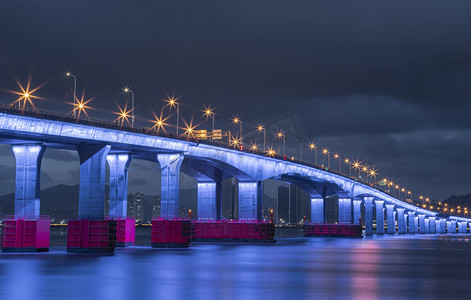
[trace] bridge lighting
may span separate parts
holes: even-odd
[[[176,134],[178,137],[179,133],[179,110],[180,104],[176,101],[179,100],[179,97],[175,98],[175,96],[173,93],[170,97],[167,93],[167,98],[165,101],[167,102],[166,106],[169,106],[170,110],[173,108],[177,109],[176,110]]]
[[[32,93],[34,93],[44,86],[44,84],[39,85],[35,88],[31,89],[31,82],[32,78],[33,77],[29,76],[27,83],[25,87],[15,78],[14,79],[21,91],[17,91],[7,90],[11,93],[20,96],[12,103],[14,104],[18,103],[18,108],[21,109],[25,109],[25,108],[28,103],[34,108],[35,108],[33,101],[33,99],[44,99],[41,97],[37,96]]]
[[[230,141],[232,142],[229,144],[235,148],[239,147],[239,146],[241,143],[240,139],[234,138]]]
[[[159,118],[153,113],[155,120],[150,121],[155,124],[151,127],[155,130],[156,129],[158,134],[159,133],[161,129],[162,130],[166,133],[165,127],[163,127],[169,125],[164,122],[170,117],[164,118],[163,119],[162,112]]]
[[[330,168],[330,154],[329,149],[325,148],[323,148],[322,152],[325,157],[326,154],[328,159],[328,163],[327,166],[329,170]]]
[[[258,151],[258,145],[256,143],[252,143],[251,145],[251,149],[253,152]]]
[[[308,146],[310,151],[312,152],[312,150],[315,150],[315,164],[316,166],[318,162],[317,161],[317,150],[318,148],[316,144],[312,142],[310,142]]]
[[[263,125],[262,124],[262,123],[258,124],[257,125],[257,130],[259,133],[263,131],[263,138],[264,136],[263,143],[263,150],[267,149],[266,148],[266,131]]]
[[[74,85],[73,100],[74,98],[73,102],[73,106],[75,109],[76,105],[77,98],[76,95],[76,82],[77,80],[75,75],[69,72],[67,72],[66,75],[68,77],[72,77],[74,80]],[[73,111],[72,116],[75,116],[75,111]]]
[[[233,116],[232,121],[233,124],[234,122],[234,125],[239,125],[239,129],[240,141],[242,144],[242,122],[240,118],[236,115],[237,116]]]
[[[72,113],[73,116],[76,116],[77,121],[80,117],[81,113],[83,113],[88,117],[87,111],[85,110],[90,109],[92,108],[86,104],[88,104],[90,102],[94,99],[94,97],[87,100],[84,99],[84,93],[82,93],[82,96],[80,100],[78,98],[74,103],[74,107]]]
[[[339,159],[339,171],[341,174],[342,170],[341,172],[341,166],[342,160],[340,159],[340,155],[336,153],[335,155],[334,153],[334,158],[337,159]]]
[[[285,156],[286,155],[285,150],[285,143],[286,139],[283,131],[279,130],[276,134],[277,138],[279,139],[283,139],[283,156]]]
[[[126,87],[123,90],[126,94],[129,93],[131,94],[131,114],[132,112],[131,121],[131,126],[133,129],[135,121],[134,108],[135,110],[134,101],[134,93],[130,88]]]
[[[211,138],[211,142],[213,139],[214,130],[215,122],[215,113],[213,112],[214,108],[211,108],[209,105],[208,107],[204,106],[204,111],[203,109],[204,115],[205,117],[206,115],[206,120],[208,117],[212,119],[212,125]]]
[[[125,109],[120,109],[122,108],[118,106],[118,108],[119,112],[116,112],[114,113],[118,115],[118,118],[114,120],[122,123],[119,125],[122,127],[125,121],[129,124],[130,124],[129,119],[129,115],[131,111],[132,110],[127,110],[127,105],[123,108]]]
[[[274,157],[276,155],[276,151],[272,148],[268,148],[267,155],[267,156],[272,157]]]

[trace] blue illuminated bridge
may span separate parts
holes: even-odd
[[[39,217],[40,207],[40,172],[41,158],[48,147],[78,151],[80,163],[79,219],[103,220],[105,215],[103,202],[105,198],[105,167],[108,163],[110,171],[110,196],[109,216],[113,218],[127,218],[127,169],[132,159],[140,159],[159,163],[161,167],[161,217],[171,219],[179,216],[179,177],[180,171],[198,180],[197,189],[198,220],[221,220],[222,183],[225,179],[233,177],[238,180],[238,215],[240,220],[262,220],[263,180],[270,179],[290,183],[304,190],[311,197],[311,216],[307,218],[313,223],[325,223],[324,204],[326,197],[338,199],[339,214],[338,219],[340,223],[359,224],[360,218],[364,221],[366,235],[373,235],[374,214],[376,218],[376,234],[433,233],[467,233],[471,219],[444,215],[404,202],[380,190],[352,178],[308,164],[229,148],[224,144],[180,138],[170,135],[156,134],[151,129],[123,128],[117,125],[98,121],[77,120],[72,117],[48,113],[20,111],[11,107],[2,107],[0,111],[0,143],[11,144],[16,161],[15,206],[15,217]],[[386,214],[387,233],[380,224],[384,224]]]

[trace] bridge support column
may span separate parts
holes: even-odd
[[[110,174],[109,199],[109,218],[116,220],[117,226],[117,234],[116,245],[120,247],[122,246],[135,245],[135,219],[128,219],[127,214],[127,210],[128,168],[131,161],[131,158],[129,154],[108,154],[106,159],[109,166]]]
[[[365,236],[372,236],[373,234],[372,220],[373,218],[373,209],[372,205],[374,197],[372,197],[366,196],[365,198],[364,196],[365,214]]]
[[[324,213],[324,199],[321,197],[311,197],[311,222],[313,223],[317,223],[322,224],[325,222]]]
[[[362,225],[360,224],[361,214],[361,206],[362,200],[358,199],[353,199],[353,224],[358,225]]]
[[[465,222],[458,222],[458,232],[461,233],[466,233],[467,231],[467,223]]]
[[[338,199],[339,205],[339,222],[342,223],[352,224],[352,199],[350,198],[340,198]]]
[[[451,227],[450,225],[451,228],[449,232],[451,233],[455,233],[453,234],[457,233],[456,222],[457,221],[454,220],[450,221],[451,225],[450,223]]]
[[[161,218],[168,219],[179,218],[179,190],[180,168],[184,158],[183,155],[177,154],[158,154],[157,159],[161,167]]]
[[[374,200],[376,208],[376,234],[379,235],[383,235],[384,233],[384,201],[382,200]]]
[[[79,212],[79,220],[69,220],[68,229],[67,252],[113,252],[116,245],[116,221],[112,220],[104,220],[105,179],[106,159],[111,146],[100,144],[78,144],[77,149],[80,160]],[[93,234],[97,230],[103,234],[98,236]]]
[[[198,196],[198,220],[221,220],[222,187],[222,182],[216,182],[212,181],[210,182],[198,182],[197,188]]]
[[[405,234],[406,232],[406,223],[405,214],[404,216],[405,209],[400,207],[398,207],[397,209],[396,207],[397,214],[398,232],[398,234]]]
[[[410,212],[407,213],[408,217],[408,231],[406,231],[410,234],[414,234],[415,232],[415,228],[414,224],[415,222],[414,220],[415,212],[408,211]]]
[[[396,224],[394,214],[394,209],[395,205],[391,204],[386,204],[387,220],[387,234],[390,235],[394,235],[396,231]]]
[[[421,214],[417,217],[419,217],[419,232],[422,234],[426,233],[425,232],[425,215],[423,214]]]
[[[430,233],[430,222],[429,218],[425,218],[425,233]]]
[[[419,216],[416,216],[415,214],[414,219],[414,233],[419,233]]]
[[[26,145],[13,145],[12,148],[15,158],[16,163],[15,186],[15,193],[14,216],[11,218],[3,220],[3,224],[4,228],[11,228],[6,237],[6,230],[2,231],[1,245],[3,252],[35,252],[48,251],[49,247],[50,226],[50,222],[49,218],[40,218],[40,170],[42,157],[45,150],[45,146],[38,144],[30,144]],[[25,232],[25,225],[30,228],[34,226],[36,232]],[[25,234],[28,234],[28,239],[25,239]]]
[[[239,182],[238,187],[239,195],[238,193],[239,205],[238,212],[239,220],[262,220],[262,211],[263,189],[263,181],[254,181],[252,182]]]
[[[436,217],[429,217],[429,219],[430,225],[429,223],[430,229],[430,233],[436,233]]]
[[[446,219],[440,219],[440,226],[441,230],[440,231],[441,233],[445,233],[447,232],[446,227],[447,223]]]

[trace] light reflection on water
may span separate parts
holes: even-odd
[[[144,245],[149,242],[147,229],[138,231],[138,246],[134,248],[120,249],[112,256],[77,254],[66,254],[63,242],[58,234],[54,232],[52,252],[37,254],[0,254],[0,299],[195,299],[307,299],[330,298],[371,299],[384,298],[394,299],[403,298],[469,299],[471,293],[471,244],[469,238],[460,235],[382,237],[359,240],[353,239],[306,238],[280,239],[277,245],[216,245],[194,244],[188,249],[152,249]]]

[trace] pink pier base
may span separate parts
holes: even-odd
[[[3,220],[2,229],[2,237],[1,244],[3,252],[46,252],[49,250],[50,234],[50,219],[46,216],[41,216],[37,218],[16,218],[13,216],[8,216]]]

